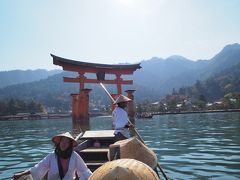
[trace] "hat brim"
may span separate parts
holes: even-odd
[[[157,180],[159,179],[157,175],[151,167],[137,160],[133,159],[117,159],[119,160],[115,160],[107,162],[94,171],[92,175],[89,178],[89,180],[97,180],[102,179],[100,180],[119,179],[129,180],[136,179],[142,180],[145,179]]]
[[[131,99],[121,94],[122,95],[119,95],[113,104],[117,104],[123,102],[133,101]]]
[[[58,145],[60,143],[61,137],[65,137],[70,139],[72,142],[72,146],[75,147],[77,146],[77,141],[70,135],[69,137],[69,135],[65,133],[66,134],[61,134],[57,135],[52,138],[52,142],[56,145]]]

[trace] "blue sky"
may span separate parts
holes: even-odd
[[[159,57],[166,58],[172,55],[180,55],[193,60],[202,59],[210,59],[226,45],[234,43],[240,43],[240,0],[71,0],[43,0],[39,1],[21,0],[0,0],[0,71],[19,69],[55,69],[59,67],[53,65],[50,53],[63,57],[77,60],[98,63],[107,63],[111,64],[127,62],[134,63],[149,59],[153,57]]]

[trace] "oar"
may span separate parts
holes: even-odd
[[[128,120],[129,124],[132,125],[134,132],[138,137],[143,144],[145,144],[144,140],[143,139],[138,132],[134,126],[128,118]],[[100,84],[105,91],[112,101],[112,102],[116,102],[115,101],[108,91],[102,83],[100,83]],[[168,180],[168,178],[164,172],[162,168],[161,168],[159,163],[157,163],[157,166],[160,170],[166,180]]]
[[[77,141],[83,134],[82,130],[81,133],[77,136],[75,137],[75,141]]]

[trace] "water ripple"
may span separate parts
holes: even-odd
[[[140,135],[142,136],[146,143],[157,155],[161,165],[170,179],[224,179],[240,179],[240,113],[217,113],[209,114],[187,114],[156,116],[152,119],[147,120],[139,119],[136,122],[136,126]],[[60,133],[64,131],[68,131],[72,128],[70,119],[62,119],[60,120],[36,120],[32,121],[28,120],[8,122],[4,121],[0,123],[0,152],[1,156],[0,163],[0,179],[9,179],[13,173],[25,170],[31,167],[54,149],[51,141],[51,137],[56,134]],[[90,127],[95,130],[104,129],[111,129],[111,117],[97,117],[90,120]]]

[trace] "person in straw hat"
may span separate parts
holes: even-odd
[[[114,132],[115,137],[115,141],[117,141],[125,139],[130,138],[130,134],[129,127],[133,124],[129,124],[129,121],[127,111],[126,113],[125,109],[127,106],[127,102],[131,101],[132,100],[123,95],[119,95],[115,102],[113,103],[117,105],[113,112],[112,113],[112,119],[113,127],[115,131]]]
[[[48,179],[60,180],[68,180],[75,179],[76,173],[80,179],[83,180],[88,179],[88,178],[92,173],[87,167],[85,163],[81,157],[72,149],[76,146],[77,146],[77,142],[76,141],[69,132],[68,132],[53,136],[52,141],[55,145],[55,150],[49,154],[37,164],[33,167],[26,171],[21,173],[16,173],[13,177],[13,179],[18,179],[22,176],[31,174],[33,179],[41,179],[47,172],[48,174]]]

